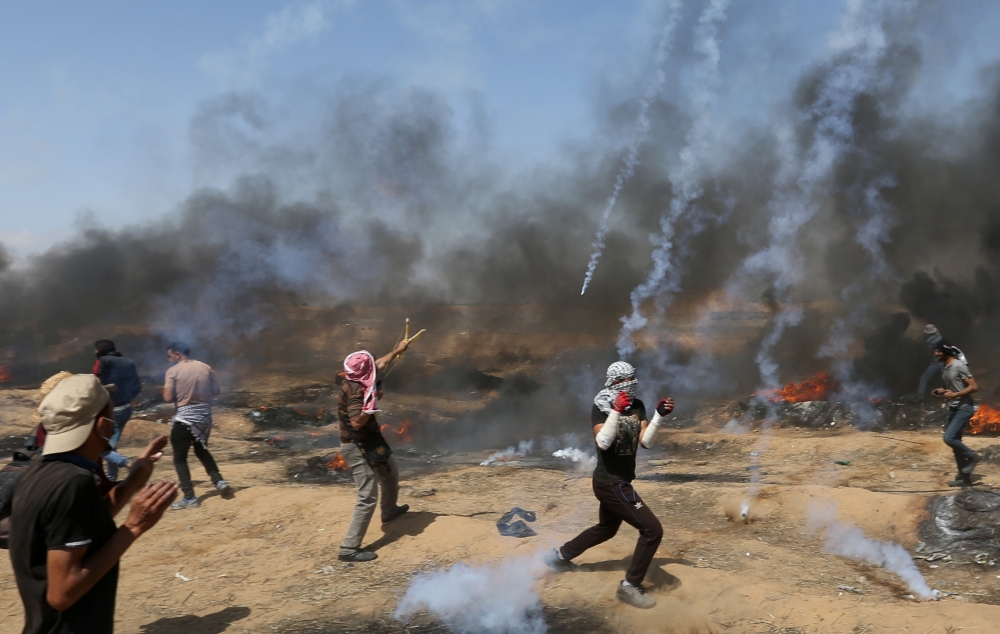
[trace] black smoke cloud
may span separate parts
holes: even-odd
[[[685,113],[684,90],[670,90],[650,108],[652,124],[636,173],[622,193],[601,264],[585,297],[577,296],[602,202],[610,192],[630,130],[634,100],[601,97],[597,137],[569,143],[556,160],[517,172],[493,159],[489,117],[477,102],[460,118],[443,94],[382,79],[350,78],[311,101],[312,117],[292,118],[276,97],[250,93],[230,94],[206,101],[192,121],[190,134],[200,170],[209,175],[232,175],[229,188],[197,190],[170,216],[152,224],[116,230],[84,225],[75,238],[17,267],[0,254],[0,348],[6,361],[33,378],[52,368],[43,362],[83,332],[103,337],[112,330],[157,354],[165,341],[181,338],[216,358],[239,359],[263,332],[280,341],[273,319],[288,305],[491,303],[542,305],[547,320],[605,332],[609,348],[586,358],[598,365],[611,361],[619,317],[629,311],[628,295],[649,270],[650,241],[672,196],[671,171],[691,120]],[[862,378],[902,392],[924,369],[913,361],[921,323],[931,320],[977,360],[997,355],[999,343],[992,335],[1000,306],[996,283],[1000,270],[1000,101],[995,72],[983,74],[982,99],[956,106],[947,122],[931,120],[906,104],[923,63],[919,45],[902,36],[887,59],[894,81],[858,98],[852,108],[862,152],[846,155],[818,212],[801,236],[806,282],[794,291],[795,301],[819,302],[775,349],[784,380],[798,380],[824,365],[816,356],[847,288],[865,269],[854,235],[852,183],[877,172],[891,175],[894,183],[884,190],[893,218],[884,252],[895,276],[867,298],[879,308],[857,335],[870,354],[859,353],[856,368]],[[708,171],[700,205],[714,219],[690,242],[682,297],[722,287],[747,255],[764,241],[770,201],[782,153],[767,122],[745,126]],[[661,382],[689,394],[744,395],[757,387],[751,358],[759,337],[708,364],[703,351],[676,343],[669,317],[662,323],[668,359],[645,353],[635,360]],[[838,62],[832,59],[806,71],[773,118],[794,121],[800,153],[811,135],[810,96],[818,80]],[[763,288],[747,298],[771,314]],[[692,54],[679,49],[676,59],[682,66]]]

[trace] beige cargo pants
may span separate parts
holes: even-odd
[[[387,464],[373,468],[365,461],[359,448],[353,442],[342,442],[341,453],[355,482],[358,496],[350,525],[341,546],[341,553],[348,553],[360,547],[375,511],[375,506],[378,499],[378,487],[382,488],[381,513],[383,518],[389,516],[395,511],[398,498],[398,471],[394,457],[390,457]]]

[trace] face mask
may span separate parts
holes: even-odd
[[[100,431],[97,431],[97,435],[108,444],[108,449],[114,449],[112,442],[110,437],[106,437],[100,434]],[[112,424],[112,428],[114,428],[114,421],[105,417],[101,417],[99,420],[109,421]]]
[[[638,381],[634,379],[616,384],[611,387],[611,390],[616,392],[625,392],[629,397],[633,399],[636,397]]]

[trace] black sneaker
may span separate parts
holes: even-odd
[[[377,559],[378,555],[374,552],[368,551],[358,548],[348,552],[346,552],[342,549],[338,557],[339,561],[356,562],[367,562]]]
[[[982,459],[981,455],[977,453],[974,453],[967,463],[967,464],[962,467],[960,471],[962,475],[968,475],[972,474],[975,468]]]
[[[554,549],[546,554],[543,559],[544,563],[555,572],[570,572],[576,570],[579,566],[570,560],[565,559],[561,557],[556,549]]]
[[[394,511],[390,515],[382,517],[382,523],[388,523],[409,511],[409,505],[405,504],[396,507]]]
[[[616,595],[618,599],[635,607],[642,609],[649,609],[655,607],[656,601],[650,596],[646,592],[641,586],[631,585],[626,586],[622,582],[618,587]]]
[[[946,483],[950,487],[965,487],[972,486],[971,478],[967,474],[957,479]]]

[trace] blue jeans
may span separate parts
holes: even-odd
[[[126,424],[131,418],[133,411],[130,406],[114,412],[114,432],[110,440],[111,447],[116,450]],[[106,467],[106,474],[110,480],[116,481],[119,468],[127,467],[129,460],[113,450],[100,455],[105,459]]]
[[[935,361],[926,369],[920,379],[918,390],[918,398],[922,401],[925,395],[927,386],[930,380],[936,376],[940,376],[943,369],[943,363],[941,362]]]
[[[964,405],[957,408],[949,408],[948,424],[944,433],[944,443],[952,448],[959,471],[968,463],[974,455],[974,451],[965,445],[962,441],[963,430],[969,422],[975,411],[971,405]]]

